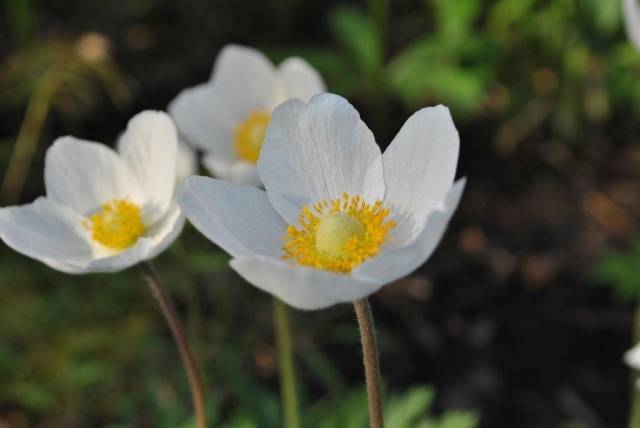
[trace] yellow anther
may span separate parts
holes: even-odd
[[[360,196],[351,196],[345,192],[344,197],[328,201],[319,201],[310,207],[304,206],[299,215],[299,227],[290,225],[284,238],[284,258],[294,260],[300,264],[342,273],[347,273],[367,259],[376,255],[389,237],[389,231],[395,227],[395,221],[387,219],[391,210],[383,208],[381,200],[368,205]]]
[[[93,240],[112,250],[123,250],[135,244],[144,231],[140,208],[135,204],[123,199],[115,199],[107,202],[101,206],[101,210],[85,219],[84,225],[91,231],[91,236]]]

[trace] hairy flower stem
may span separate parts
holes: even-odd
[[[143,262],[141,266],[144,272],[149,286],[153,295],[157,301],[174,338],[180,354],[189,381],[196,420],[196,424],[197,428],[207,428],[207,420],[205,394],[202,378],[192,353],[186,339],[183,329],[182,324],[177,315],[171,300],[166,290],[162,287],[154,268],[150,262]]]
[[[640,428],[640,390],[638,387],[638,381],[640,378],[638,370],[633,369],[631,372],[631,398],[630,409],[629,428]],[[635,310],[633,324],[633,345],[634,345],[640,342],[640,302],[637,302]]]
[[[277,349],[278,366],[280,379],[280,388],[284,426],[286,428],[300,428],[300,419],[298,411],[295,371],[291,338],[291,330],[288,315],[288,310],[285,304],[274,296],[274,306],[273,310]]]
[[[383,428],[384,426],[382,403],[382,392],[379,365],[379,360],[376,339],[375,328],[371,309],[367,299],[362,299],[354,302],[354,306],[360,331],[363,355],[364,368],[365,374],[368,398],[369,412],[370,428]]]

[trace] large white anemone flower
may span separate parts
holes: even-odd
[[[459,150],[459,138],[448,109],[442,106],[422,109],[409,118],[383,155],[371,132],[361,120],[357,111],[343,98],[329,93],[316,96],[307,104],[299,100],[288,100],[274,111],[258,164],[258,171],[266,190],[198,176],[187,178],[178,189],[178,202],[188,219],[207,237],[233,256],[230,266],[249,282],[300,309],[318,309],[338,303],[355,301],[377,291],[380,287],[408,274],[423,264],[435,249],[461,197],[465,180],[454,182]]]
[[[102,144],[80,140],[69,136],[58,138],[46,153],[44,177],[47,196],[38,198],[31,204],[0,209],[0,238],[10,247],[55,269],[69,273],[106,272],[118,271],[144,260],[151,259],[165,249],[179,234],[184,221],[174,196],[176,170],[177,132],[169,116],[162,112],[145,111],[131,119],[125,132],[121,138],[118,153]]]
[[[265,55],[254,49],[235,45],[228,45],[222,49],[215,63],[210,81],[182,91],[169,105],[169,111],[181,133],[192,143],[204,151],[203,164],[213,176],[240,184],[260,185],[256,167],[266,130],[274,108],[287,99],[298,98],[307,101],[314,95],[325,91],[325,86],[318,72],[301,58],[293,57],[286,59],[276,68]]]

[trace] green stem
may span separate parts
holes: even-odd
[[[207,428],[207,421],[205,391],[201,375],[185,336],[182,325],[175,310],[171,300],[168,294],[161,284],[153,266],[150,262],[143,262],[141,266],[146,276],[148,284],[152,292],[158,303],[168,325],[173,335],[180,354],[181,359],[188,377],[196,419],[196,424],[197,428]]]
[[[359,327],[362,345],[363,357],[368,398],[370,427],[373,428],[384,428],[382,400],[382,390],[380,377],[379,362],[374,322],[370,306],[366,298],[353,302]]]
[[[639,374],[637,370],[632,370],[631,375],[631,406],[630,413],[629,428],[640,428],[640,390],[638,387],[638,382],[640,378]],[[640,303],[637,303],[634,313],[633,330],[633,343],[634,345],[640,342]]]
[[[17,202],[21,193],[39,140],[54,96],[59,86],[58,79],[45,72],[40,78],[29,99],[23,121],[12,152],[0,191],[0,195],[3,203],[9,205]]]
[[[288,311],[286,305],[280,300],[274,297],[274,324],[276,336],[278,365],[280,378],[280,387],[284,425],[285,428],[300,428],[300,423],[296,391],[296,384],[295,371],[291,338],[291,330],[288,315]]]

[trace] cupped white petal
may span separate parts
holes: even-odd
[[[258,50],[252,48],[236,45],[228,45],[223,48],[218,56],[212,72],[211,81],[224,101],[226,109],[237,118],[243,119],[253,111],[258,110],[272,111],[278,101],[276,98],[279,90],[279,80],[274,67],[270,60]]]
[[[21,206],[8,207],[0,209],[0,238],[11,248],[20,253],[32,258],[40,260],[61,271],[74,273],[72,267],[88,263],[93,257],[92,248],[88,241],[88,232],[82,225],[83,217],[72,209],[47,198],[38,198],[33,203]]]
[[[259,255],[278,257],[282,254],[282,239],[286,230],[286,224],[271,206],[265,192],[253,186],[238,185],[206,177],[193,176],[188,178],[178,187],[178,202],[183,212],[193,225],[209,239],[235,257]]]
[[[152,259],[169,247],[177,238],[182,230],[185,223],[185,218],[180,208],[175,200],[169,208],[165,216],[147,230],[144,236],[151,238],[153,245],[145,259]]]
[[[212,83],[207,83],[183,90],[169,105],[168,110],[174,120],[179,131],[188,141],[205,151],[213,153],[218,157],[225,160],[233,160],[237,158],[232,146],[234,128],[244,118],[233,114],[227,107],[222,93],[214,87]]]
[[[148,237],[141,237],[136,243],[127,249],[109,256],[97,258],[91,261],[84,266],[84,272],[89,273],[103,272],[108,273],[121,271],[149,258],[149,255],[153,249],[155,244],[153,239]]]
[[[73,137],[59,137],[47,151],[45,159],[45,182],[47,197],[58,202],[73,208],[79,213],[85,215],[94,211],[107,201],[115,199],[127,199],[141,206],[145,199],[138,180],[126,162],[114,151],[102,144],[80,140]]]
[[[340,197],[346,192],[352,195],[358,195],[369,201],[383,198],[385,188],[381,153],[371,132],[361,120],[357,111],[342,97],[331,94],[322,94],[314,97],[308,105],[299,100],[288,100],[275,110],[268,128],[258,164],[258,172],[269,194],[288,195],[287,200],[311,200],[315,202]],[[302,207],[292,207],[285,211],[298,210]]]
[[[624,22],[628,37],[637,49],[640,50],[640,7],[637,0],[622,0]]]
[[[363,298],[374,292],[381,286],[379,282],[312,268],[299,265],[295,265],[283,260],[265,257],[242,257],[231,260],[230,265],[235,271],[252,285],[276,296],[293,307],[304,310],[313,310],[325,308],[340,303],[346,303]]]
[[[386,184],[385,204],[393,208],[394,213],[415,222],[414,232],[422,229],[422,222],[427,216],[428,212],[440,204],[453,184],[458,160],[459,148],[459,137],[448,109],[442,106],[421,109],[409,118],[383,154],[384,176]]]
[[[256,165],[242,160],[235,160],[231,161],[219,158],[214,153],[204,154],[202,161],[203,164],[210,174],[217,178],[223,179],[231,182],[237,184],[260,186],[262,184],[259,177]]]
[[[176,130],[172,120],[166,113],[157,111],[144,111],[133,117],[129,122],[126,130],[120,139],[118,148],[122,157],[136,177],[144,194],[143,215],[145,222],[152,223],[164,216],[173,198],[176,178],[178,142]]]
[[[278,67],[278,71],[282,82],[284,95],[283,101],[292,98],[297,98],[307,102],[315,95],[325,92],[326,88],[322,78],[318,72],[302,58],[292,57],[282,62]]]
[[[417,238],[409,245],[400,248],[388,249],[383,249],[377,257],[365,262],[354,270],[353,275],[359,278],[367,279],[386,284],[409,274],[423,264],[431,255],[440,241],[446,229],[449,222],[459,203],[467,180],[461,179],[456,182],[447,194],[442,204],[429,213],[423,228]]]

